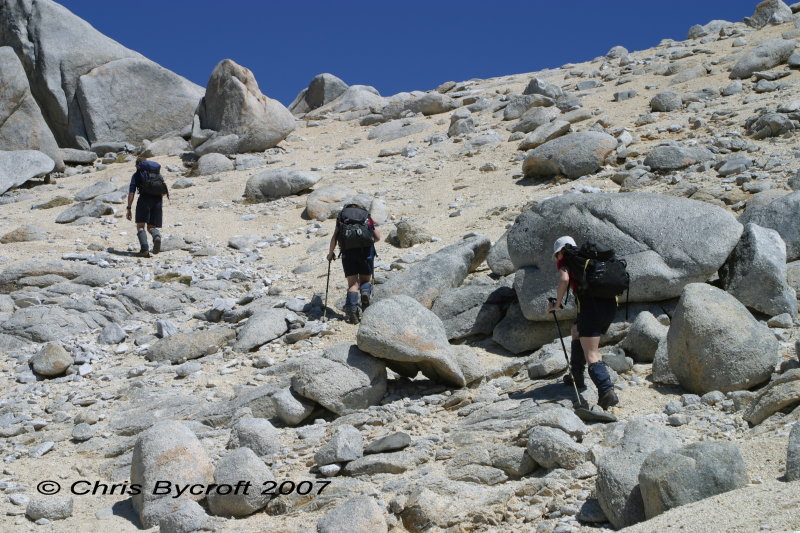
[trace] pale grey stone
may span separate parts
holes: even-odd
[[[206,92],[197,109],[201,127],[216,131],[223,135],[238,135],[234,153],[259,152],[276,146],[296,128],[294,117],[281,103],[262,94],[252,72],[229,59],[225,59],[216,65],[207,84]]]
[[[363,456],[363,438],[360,432],[354,427],[349,425],[344,424],[337,427],[333,437],[315,453],[314,458],[316,464],[322,466],[339,462],[350,462]]]
[[[730,79],[745,79],[750,77],[754,72],[767,70],[786,62],[794,50],[796,45],[794,41],[779,39],[767,39],[759,43],[754,47],[742,53],[731,69]]]
[[[272,496],[264,493],[262,488],[265,482],[274,481],[272,473],[263,461],[249,448],[241,447],[226,453],[218,462],[214,471],[214,482],[220,485],[230,485],[234,487],[241,483],[250,483],[252,488],[248,491],[233,491],[229,494],[222,494],[213,490],[207,497],[208,506],[212,513],[219,516],[234,517],[243,517],[251,514],[265,507]]]
[[[292,378],[292,389],[300,395],[316,402],[333,412],[342,415],[378,404],[386,393],[387,385],[385,363],[360,350],[357,346],[347,343],[339,343],[327,349],[321,358],[310,358],[305,360]]]
[[[44,176],[54,170],[56,165],[54,160],[40,151],[30,150],[16,150],[12,151],[0,151],[0,195],[12,188],[22,185],[29,180]]]
[[[4,46],[0,48],[0,70],[3,74],[3,86],[0,92],[0,150],[8,151],[21,150],[33,150],[40,151],[54,161],[56,170],[61,171],[64,167],[63,156],[53,135],[43,116],[40,108],[32,93],[25,71],[22,64],[12,48]]]
[[[747,223],[740,241],[720,270],[720,277],[722,288],[734,296],[748,307],[762,313],[772,316],[787,313],[791,316],[797,315],[797,300],[795,292],[787,283],[786,246],[778,232],[752,223]]]
[[[549,176],[562,174],[571,179],[576,179],[582,176],[593,173],[599,169],[607,157],[617,146],[617,141],[610,135],[600,132],[583,132],[571,133],[547,142],[527,153],[523,163],[523,172],[527,177],[538,176]]]
[[[136,441],[131,462],[130,482],[142,486],[141,494],[131,496],[134,508],[137,512],[144,527],[149,528],[158,524],[160,520],[169,514],[170,510],[154,506],[159,499],[171,500],[176,494],[175,485],[200,483],[205,486],[213,481],[213,465],[201,443],[188,427],[182,423],[170,420],[164,420],[157,423],[139,435]],[[172,489],[168,495],[153,494],[156,483],[160,480],[171,480]],[[183,498],[194,500],[202,499],[203,495],[183,494]]]
[[[249,178],[245,186],[244,197],[253,202],[260,202],[300,193],[312,187],[323,177],[316,172],[287,169],[271,169],[260,172]]]
[[[258,457],[271,457],[279,451],[280,447],[280,435],[277,429],[267,420],[262,418],[242,417],[232,426],[230,439],[227,445],[227,449],[250,448]]]
[[[579,243],[590,239],[614,249],[618,257],[626,260],[630,277],[630,301],[657,301],[678,297],[686,283],[706,280],[712,277],[724,262],[738,241],[743,228],[726,210],[701,202],[669,196],[639,193],[616,193],[618,194],[564,195],[545,200],[526,210],[517,218],[507,237],[510,258],[518,268],[530,266],[540,269],[541,276],[530,294],[544,294],[555,289],[556,273],[552,253],[553,241],[564,235],[570,235]],[[517,290],[520,300],[527,298],[526,294]],[[547,303],[545,298],[536,303],[543,306]],[[708,239],[708,235],[715,235],[715,239]],[[520,280],[515,278],[515,289]],[[604,221],[614,220],[613,225]]]
[[[348,499],[321,518],[317,524],[317,533],[339,533],[343,532],[354,533],[386,533],[388,529],[383,510],[372,497],[363,495]]]
[[[748,483],[749,478],[744,460],[735,443],[720,441],[704,441],[690,444],[674,450],[656,450],[644,460],[638,475],[646,519],[652,518],[670,509],[719,494],[744,487]]]
[[[685,287],[673,315],[667,338],[669,365],[682,387],[691,392],[700,394],[715,390],[724,392],[747,389],[767,381],[778,358],[778,342],[768,328],[754,319],[744,306],[732,296],[714,286],[693,282]]]
[[[34,371],[38,374],[49,377],[57,376],[64,373],[74,362],[73,356],[59,344],[53,343],[48,343],[31,358],[31,365]]]
[[[37,521],[41,519],[54,520],[63,520],[72,516],[73,510],[73,498],[66,496],[38,496],[31,499],[26,508],[26,515],[30,520]]]

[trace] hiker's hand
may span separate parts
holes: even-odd
[[[557,305],[557,303],[555,299],[551,299],[548,303],[547,312],[551,313],[559,309],[561,307]]]
[[[132,218],[131,208],[127,208],[126,211],[126,219],[130,221]]]
[[[328,262],[329,262],[333,261],[334,257],[334,253],[333,252],[329,252],[326,257]]]

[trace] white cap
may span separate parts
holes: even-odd
[[[557,254],[560,251],[564,248],[564,246],[568,244],[573,246],[577,246],[575,241],[572,237],[568,236],[562,236],[555,241],[553,255]]]

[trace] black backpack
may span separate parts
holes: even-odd
[[[625,260],[616,258],[614,250],[603,246],[591,241],[587,241],[579,248],[568,244],[563,248],[565,261],[570,277],[576,283],[578,295],[584,294],[588,296],[600,298],[615,298],[630,288],[630,276],[627,270],[627,264]]]
[[[163,177],[160,173],[160,164],[150,161],[143,161],[137,166],[137,170],[141,178],[140,187],[140,193],[153,196],[169,196],[168,188]]]
[[[345,206],[337,217],[338,231],[338,240],[341,251],[359,248],[371,248],[374,243],[374,238],[373,233],[368,224],[369,214],[365,209],[355,206]]]

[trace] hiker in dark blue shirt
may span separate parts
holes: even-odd
[[[137,236],[141,247],[138,256],[143,257],[150,257],[147,233],[144,227],[153,236],[153,254],[160,253],[161,243],[160,229],[163,221],[162,205],[163,195],[170,196],[163,178],[160,173],[161,165],[152,161],[148,161],[140,155],[136,161],[136,171],[132,176],[129,188],[126,215],[127,220],[132,220],[131,209],[136,192],[138,191],[139,197],[136,207],[135,218],[137,229]]]

